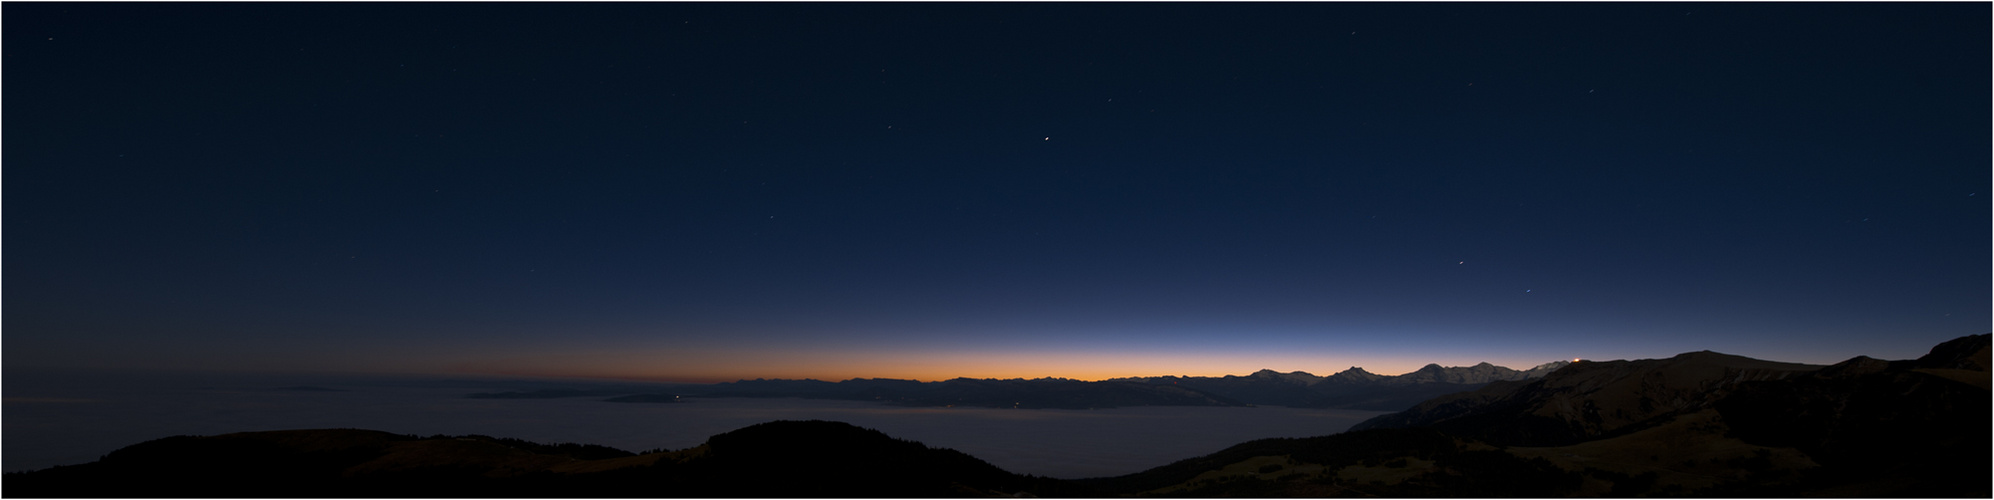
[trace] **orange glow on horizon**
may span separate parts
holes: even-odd
[[[523,355],[458,363],[452,372],[516,376],[596,378],[691,383],[711,383],[753,379],[810,379],[837,381],[859,378],[901,379],[928,382],[960,378],[985,379],[1013,379],[1060,378],[1094,381],[1125,377],[1246,375],[1265,368],[1285,373],[1299,370],[1323,377],[1357,365],[1374,374],[1397,375],[1414,371],[1431,361],[1375,357],[1367,359],[1314,357],[1302,355],[1188,354],[1177,352],[1083,353],[1075,352],[864,352],[812,351],[746,352],[698,349],[681,351],[664,351]],[[1516,366],[1495,362],[1518,370],[1537,365]]]

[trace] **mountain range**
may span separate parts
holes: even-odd
[[[1436,396],[1475,389],[1493,382],[1526,380],[1540,377],[1571,363],[1567,361],[1556,361],[1525,370],[1517,370],[1485,363],[1467,367],[1442,367],[1433,363],[1413,372],[1394,376],[1373,374],[1357,366],[1325,377],[1299,371],[1287,373],[1264,370],[1245,376],[1203,377],[1157,377],[1114,379],[1110,381],[1128,381],[1159,385],[1174,385],[1257,405],[1390,411],[1400,410]]]
[[[1278,496],[1497,497],[1614,496],[1771,497],[1989,497],[1994,491],[1994,433],[1990,433],[1989,334],[1948,340],[1916,360],[1883,361],[1861,356],[1829,366],[1773,362],[1704,351],[1658,359],[1573,362],[1536,377],[1489,381],[1473,391],[1440,396],[1327,437],[1256,440],[1123,477],[1062,480],[1012,474],[968,455],[837,422],[770,422],[716,435],[698,447],[638,454],[592,445],[549,445],[482,436],[409,436],[362,430],[310,430],[171,437],[122,448],[96,462],[7,475],[0,492],[9,497],[459,497],[813,497],[1074,496],[1274,497]],[[1322,386],[1335,377],[1263,372],[1198,382]],[[1156,380],[1120,380],[1115,383],[1162,387]]]
[[[1099,381],[1085,381],[1056,378],[1024,379],[979,379],[961,378],[932,382],[894,379],[862,378],[833,382],[810,379],[759,379],[680,388],[680,393],[627,395],[606,399],[612,402],[683,402],[685,397],[786,397],[869,401],[910,406],[960,406],[1081,409],[1132,406],[1249,406],[1254,405],[1392,411],[1400,410],[1436,396],[1475,389],[1492,382],[1524,380],[1543,376],[1571,362],[1557,361],[1521,371],[1485,363],[1467,367],[1443,367],[1432,363],[1414,372],[1393,376],[1374,374],[1356,367],[1325,377],[1299,371],[1287,373],[1264,370],[1245,376],[1201,377],[1170,376],[1121,378]],[[515,398],[600,396],[604,393],[575,390],[544,390],[523,392],[469,394],[473,398]]]

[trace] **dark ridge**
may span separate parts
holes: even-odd
[[[1867,477],[1886,476],[1906,478],[1905,486],[1885,495],[1924,497],[1986,497],[1994,493],[1988,480],[1994,464],[1988,449],[1994,438],[1988,423],[1994,419],[1987,388],[1923,372],[1932,368],[1973,370],[1984,380],[1988,375],[1984,364],[1989,338],[1988,334],[1958,338],[1935,347],[1931,353],[1911,363],[1893,363],[1878,371],[1874,360],[1860,356],[1803,379],[1747,383],[1714,405],[1729,423],[1732,436],[1757,445],[1798,448],[1823,466],[1814,482],[1823,486],[1854,483]],[[1977,354],[1982,360],[1977,366],[1972,360]],[[1961,478],[1979,478],[1969,484]]]
[[[566,457],[578,460],[595,460],[636,456],[635,453],[607,446],[578,443],[561,443],[545,444],[513,438],[504,438],[479,435],[464,435],[460,436],[442,435],[434,435],[424,439],[433,440],[469,440],[490,442],[535,454]]]
[[[366,430],[318,430],[228,434],[208,437],[174,436],[140,443],[111,452],[96,462],[7,475],[4,494],[8,497],[234,497],[299,496],[304,492],[321,491],[332,497],[346,492],[339,473],[345,468],[382,457],[394,443],[416,440],[408,436]]]
[[[1990,409],[1987,366],[1989,334],[1948,340],[1917,360],[1886,361],[1860,356],[1820,369],[1707,352],[1688,353],[1664,360],[1590,362],[1574,364],[1533,382],[1492,384],[1479,391],[1440,398],[1396,414],[1381,416],[1355,426],[1352,430],[1403,428],[1426,429],[1498,445],[1552,447],[1607,441],[1672,424],[1687,416],[1716,414],[1716,424],[1670,430],[1707,440],[1727,436],[1767,449],[1729,458],[1741,475],[1693,494],[1702,496],[1988,497],[1994,461],[1989,454],[1994,407]],[[1587,470],[1588,477],[1613,483],[1619,494],[1650,490],[1661,478]],[[1769,460],[1774,449],[1795,450],[1816,465],[1781,471]]]
[[[773,497],[811,497],[872,496],[895,497],[972,496],[1030,491],[1039,496],[1074,493],[1059,480],[1015,475],[956,450],[930,448],[917,442],[892,438],[881,432],[844,423],[812,420],[768,422],[711,437],[705,446],[706,452],[698,460],[687,463],[688,471],[732,488],[707,492],[722,496]],[[784,471],[781,481],[769,481],[767,471]]]
[[[934,448],[842,423],[777,421],[712,436],[706,444],[687,450],[639,455],[609,447],[571,443],[549,444],[477,435],[416,437],[364,430],[309,430],[242,433],[206,437],[178,436],[145,442],[117,450],[97,462],[5,475],[6,497],[125,498],[137,497],[264,498],[329,497],[373,498],[498,497],[570,498],[619,497],[909,497],[1100,496],[1093,491],[1061,480],[1012,474],[959,451]]]
[[[1324,463],[1354,463],[1366,458],[1407,454],[1418,456],[1428,456],[1455,448],[1453,439],[1441,433],[1422,429],[1389,429],[1363,432],[1351,432],[1311,438],[1279,438],[1255,440],[1233,446],[1212,454],[1183,460],[1134,474],[1104,478],[1081,479],[1075,481],[1104,491],[1131,492],[1147,491],[1185,482],[1205,472],[1257,456],[1304,454],[1299,460],[1320,460]]]
[[[1994,337],[1994,334],[1982,334],[1957,338],[1937,345],[1926,355],[1921,357],[1915,361],[1917,367],[1924,368],[1959,369],[1986,371],[1990,370],[1989,361],[1990,337]]]
[[[621,403],[680,403],[684,402],[678,395],[668,394],[636,394],[605,399],[602,401]]]
[[[627,392],[579,390],[577,389],[545,389],[525,392],[514,391],[490,393],[477,393],[467,394],[465,398],[478,399],[550,399],[584,397],[595,397],[622,394],[627,394]]]
[[[1624,360],[1576,363],[1529,382],[1492,384],[1476,391],[1433,399],[1398,413],[1376,417],[1353,426],[1352,430],[1383,428],[1426,427],[1493,444],[1512,446],[1563,446],[1637,431],[1704,408],[1739,384],[1753,380],[1782,379],[1803,375],[1824,367],[1767,361],[1700,350],[1664,359]]]
[[[1075,480],[1078,484],[1123,495],[1149,495],[1202,498],[1221,497],[1301,497],[1332,496],[1440,497],[1455,496],[1494,497],[1552,497],[1568,495],[1579,486],[1581,477],[1540,459],[1525,459],[1495,450],[1477,450],[1444,433],[1423,429],[1383,429],[1309,438],[1256,440],[1209,455],[1181,461],[1141,473],[1118,477]],[[1332,471],[1348,467],[1402,467],[1412,460],[1432,461],[1434,469],[1413,480],[1395,484],[1349,483],[1329,475],[1292,473],[1269,479],[1241,476],[1194,481],[1195,477],[1257,457],[1284,457],[1294,462],[1312,464]],[[1265,466],[1258,471],[1278,474],[1284,467]],[[1151,493],[1171,486],[1179,489],[1164,493]]]

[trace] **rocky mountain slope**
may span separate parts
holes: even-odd
[[[1381,416],[1355,426],[1351,429],[1427,427],[1483,441],[1528,446],[1570,444],[1662,421],[1667,417],[1703,408],[1744,382],[1785,379],[1817,370],[1819,366],[1775,362],[1702,351],[1654,360],[1578,362],[1531,382],[1507,381],[1487,385],[1475,391],[1445,396],[1430,400],[1396,414]]]
[[[1478,391],[1435,399],[1400,413],[1378,417],[1344,434],[1322,438],[1258,441],[1135,475],[1081,482],[1105,490],[1160,496],[1528,496],[1879,497],[1989,497],[1994,460],[1990,460],[1989,335],[1976,335],[1945,342],[1917,360],[1883,361],[1860,357],[1826,367],[1773,362],[1707,352],[1688,353],[1667,359],[1576,363],[1532,382],[1495,382]],[[1390,432],[1417,432],[1447,437],[1451,444],[1430,438],[1423,447],[1375,444]],[[1353,465],[1343,456],[1368,456]]]

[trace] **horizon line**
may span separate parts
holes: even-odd
[[[985,377],[957,376],[931,379],[882,376],[823,377],[812,376],[794,377],[686,377],[630,375],[556,375],[519,372],[452,372],[473,376],[482,376],[606,380],[653,383],[696,384],[702,385],[765,380],[816,381],[839,383],[856,380],[889,380],[931,383],[962,379],[977,380],[1070,380],[1086,382],[1096,382],[1129,379],[1174,377],[1189,378],[1207,378],[1246,377],[1265,371],[1282,375],[1303,374],[1316,377],[1326,377],[1355,370],[1386,377],[1399,377],[1416,373],[1429,367],[1450,368],[1470,368],[1485,365],[1522,372],[1555,363],[1587,361],[1580,357],[1568,360],[1563,359],[1536,364],[1527,368],[1515,368],[1484,361],[1469,365],[1444,366],[1437,363],[1429,363],[1413,370],[1397,374],[1382,374],[1369,371],[1360,366],[1353,366],[1327,374],[1318,374],[1304,370],[1281,371],[1269,368],[1264,368],[1243,374],[1201,375],[1188,374],[1130,375],[1094,378],[1048,375],[1033,377]]]

